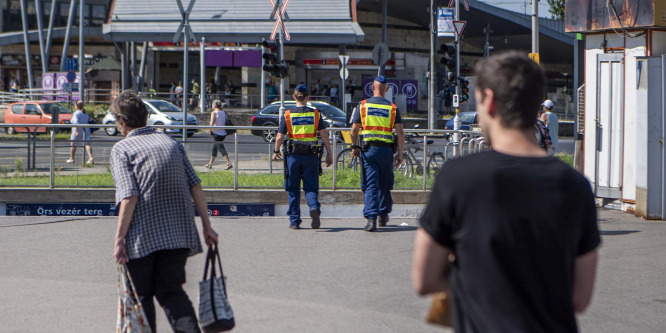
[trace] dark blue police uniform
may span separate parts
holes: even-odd
[[[290,216],[290,222],[291,226],[299,226],[302,222],[300,214],[300,201],[301,179],[303,182],[303,188],[310,211],[315,210],[320,213],[320,204],[318,200],[319,180],[319,167],[320,161],[318,155],[306,155],[292,154],[285,152],[285,157],[287,164],[287,177],[285,180],[285,190],[288,194],[289,202],[289,206],[287,214]],[[290,111],[291,117],[297,117],[298,113],[312,112],[312,109],[305,107],[297,107]],[[281,119],[278,132],[287,135],[288,131],[284,115]],[[326,128],[326,124],[320,117],[316,131]]]

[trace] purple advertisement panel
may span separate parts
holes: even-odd
[[[234,51],[233,62],[233,67],[261,67],[262,57],[261,51],[245,50],[247,51]]]
[[[405,95],[408,109],[418,109],[418,80],[400,80],[400,93]]]
[[[206,57],[206,61],[205,65],[213,67],[217,66],[224,67],[233,67],[233,51],[219,50],[207,50],[205,55]]]
[[[406,95],[407,107],[409,109],[416,109],[418,106],[418,80],[406,80],[388,79],[388,87],[392,92],[394,97],[398,94],[402,94]],[[363,86],[364,100],[373,96],[372,85],[374,78],[369,78],[362,81]]]
[[[46,90],[55,89],[55,85],[56,75],[55,73],[43,73],[42,76],[42,80],[41,87]],[[55,98],[55,92],[53,93],[46,93],[42,97],[43,100],[54,100]]]

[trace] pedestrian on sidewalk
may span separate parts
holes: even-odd
[[[142,100],[133,91],[123,91],[111,104],[110,112],[115,118],[119,131],[125,138],[114,145],[110,157],[111,172],[116,186],[116,204],[118,208],[118,220],[113,257],[118,264],[126,264],[153,332],[156,332],[155,308],[152,298],[156,298],[164,310],[174,332],[200,332],[195,311],[182,286],[185,282],[185,266],[188,257],[203,251],[194,218],[193,200],[201,218],[205,241],[208,247],[218,242],[218,236],[211,226],[201,182],[186,155],[183,146],[166,134],[157,132],[152,128],[146,126],[148,111]]]
[[[213,164],[219,152],[227,163],[225,170],[228,170],[234,168],[228,156],[228,154],[223,143],[227,135],[227,131],[224,129],[211,129],[210,133],[213,137],[215,143],[213,144],[210,161],[203,167],[210,169],[212,169]],[[228,116],[226,112],[222,110],[222,102],[216,99],[213,103],[213,109],[209,126],[225,126]]]
[[[445,163],[438,175],[415,237],[412,273],[413,287],[421,295],[444,291],[452,295],[453,321],[456,332],[578,332],[575,314],[582,312],[589,305],[593,290],[600,239],[596,218],[595,200],[588,181],[578,172],[537,146],[534,139],[534,124],[544,87],[545,78],[541,68],[524,54],[513,51],[489,57],[475,65],[476,84],[475,91],[476,108],[483,133],[489,140],[492,150],[471,155]]]
[[[377,76],[372,85],[373,97],[362,101],[354,110],[351,117],[352,126],[351,130],[352,148],[352,155],[361,157],[362,167],[361,188],[364,193],[364,207],[363,214],[367,222],[364,230],[370,232],[376,231],[379,218],[379,226],[386,226],[389,220],[389,215],[392,210],[393,200],[390,192],[393,188],[394,178],[393,168],[403,162],[404,134],[402,120],[397,106],[389,101],[384,97],[388,89],[387,80],[382,76]],[[358,137],[360,131],[362,135],[362,140],[358,146]],[[393,135],[394,128],[397,138]]]
[[[557,148],[559,139],[558,132],[558,127],[559,123],[557,115],[552,112],[554,104],[551,100],[547,99],[541,105],[543,109],[543,114],[541,115],[541,119],[548,129],[550,135],[551,141],[551,145],[549,148],[549,154],[554,155]]]
[[[292,96],[296,102],[296,107],[292,110],[287,109],[281,119],[276,139],[273,160],[282,158],[280,150],[286,135],[288,135],[285,147],[285,189],[288,193],[289,203],[289,208],[287,213],[290,217],[290,229],[300,229],[301,220],[300,205],[301,180],[302,180],[311,219],[311,227],[317,230],[320,226],[320,204],[318,197],[321,156],[321,147],[318,143],[317,133],[323,142],[326,150],[326,164],[328,168],[332,163],[332,153],[326,125],[321,118],[320,112],[315,108],[307,106],[308,98],[308,88],[304,85],[298,85]]]
[[[71,134],[70,158],[65,162],[72,165],[75,161],[76,145],[84,145],[89,157],[87,164],[92,165],[94,164],[94,160],[90,143],[91,137],[91,132],[90,128],[72,127]],[[90,120],[90,117],[84,107],[84,101],[77,101],[75,105],[76,109],[71,119],[71,125],[82,124],[89,124]]]

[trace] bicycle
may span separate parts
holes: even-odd
[[[393,170],[407,177],[413,177],[414,173],[414,165],[416,161],[416,173],[421,176],[424,170],[424,166],[420,160],[416,157],[416,153],[423,150],[422,146],[423,141],[417,139],[419,135],[413,134],[408,134],[405,138],[405,148],[403,154],[403,162]],[[351,154],[352,148],[347,148],[339,152],[336,158],[336,168],[340,170],[349,169],[356,171],[361,167],[359,158]],[[442,152],[435,152],[431,153],[427,152],[428,158],[425,168],[426,175],[436,175],[447,160],[445,156]],[[431,145],[435,140],[427,140],[427,145]]]

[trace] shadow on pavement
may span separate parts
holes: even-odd
[[[600,235],[606,235],[610,236],[615,235],[623,235],[641,232],[637,230],[622,230],[604,231],[600,230]]]
[[[379,227],[376,232],[380,233],[385,232],[390,232],[411,231],[415,231],[418,227],[408,226],[393,226],[389,225],[386,227]],[[340,228],[321,228],[319,232],[332,232],[353,231],[351,230],[358,231],[363,231],[363,227],[354,228],[348,227],[342,227]]]

